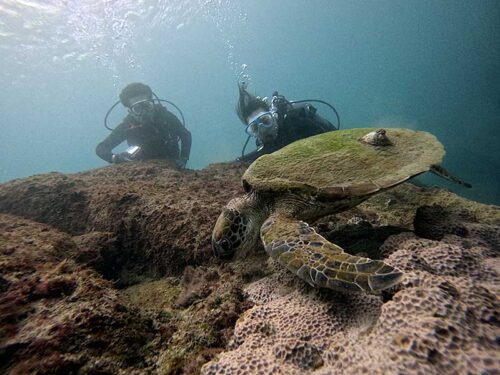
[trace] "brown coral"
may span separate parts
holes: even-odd
[[[376,374],[423,373],[494,373],[500,366],[497,338],[500,334],[499,321],[499,306],[496,297],[499,283],[497,262],[492,258],[499,250],[491,248],[494,242],[485,240],[485,234],[496,230],[493,224],[482,224],[477,221],[480,230],[468,233],[466,238],[443,231],[441,241],[420,238],[410,231],[389,237],[382,247],[380,253],[388,263],[405,271],[404,279],[392,296],[379,297],[362,294],[346,295],[330,292],[318,292],[306,287],[291,292],[281,286],[290,282],[274,274],[252,284],[246,288],[250,298],[259,304],[244,314],[237,323],[230,351],[220,354],[217,360],[204,366],[202,374],[247,373],[249,364],[263,373],[316,374],[372,373]]]
[[[104,274],[108,279],[119,280],[121,286],[139,281],[135,275],[155,277],[180,275],[187,264],[197,265],[210,259],[212,255],[210,237],[213,225],[223,205],[241,192],[240,175],[244,169],[236,164],[217,164],[198,172],[188,170],[181,172],[171,169],[167,162],[151,161],[116,165],[72,175],[53,173],[16,180],[0,185],[0,212],[17,215],[47,224],[77,237],[76,241],[84,245],[87,255],[80,254],[79,258]]]
[[[452,234],[461,237],[473,239],[480,243],[484,243],[495,249],[500,248],[500,210],[498,213],[498,219],[491,223],[479,223],[477,218],[470,212],[461,208],[444,207],[435,204],[431,206],[422,206],[417,209],[414,222],[415,233],[419,236],[436,240],[441,240],[446,234]]]
[[[108,368],[125,370],[144,369],[147,365],[141,347],[154,337],[155,333],[150,320],[143,316],[135,309],[128,307],[111,287],[110,283],[100,278],[96,273],[81,267],[70,259],[78,251],[70,237],[45,225],[6,215],[0,215],[0,261],[3,286],[0,296],[0,368],[1,372],[22,373],[70,373],[85,368],[89,371],[95,368],[94,363],[108,363]]]

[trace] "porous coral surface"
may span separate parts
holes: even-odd
[[[432,207],[436,213],[423,226],[421,214],[416,216],[415,227],[425,227],[426,233],[434,237],[439,233],[440,241],[417,237],[412,231],[389,236],[380,249],[380,257],[405,273],[402,283],[382,296],[362,294],[343,294],[335,292],[313,290],[298,280],[290,279],[279,271],[247,286],[246,291],[256,305],[237,322],[230,350],[219,355],[219,359],[203,366],[202,374],[245,374],[262,373],[285,374],[473,374],[494,374],[500,367],[500,360],[498,342],[500,335],[498,294],[500,285],[497,240],[498,226],[494,224],[482,224],[469,212],[467,222],[460,221],[466,214],[456,215],[456,208]],[[469,229],[470,221],[474,222],[475,231],[454,231],[459,222]],[[495,221],[495,209],[490,216]],[[283,285],[294,286],[287,289]]]
[[[500,366],[498,359],[498,249],[499,208],[466,200],[440,188],[420,188],[408,183],[375,196],[352,210],[313,223],[318,231],[332,242],[338,241],[348,251],[382,259],[406,272],[402,284],[382,295],[342,294],[312,288],[268,258],[259,248],[250,257],[223,261],[212,258],[210,243],[211,230],[223,206],[232,198],[243,193],[239,180],[245,168],[237,164],[218,164],[199,171],[175,171],[166,163],[154,161],[118,165],[70,175],[52,173],[11,181],[0,186],[0,372],[15,374],[33,373],[130,374],[265,373],[300,374],[391,373],[494,373]]]

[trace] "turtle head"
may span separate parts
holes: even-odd
[[[256,245],[259,238],[259,230],[263,220],[259,220],[259,216],[251,199],[245,198],[236,198],[230,201],[228,205],[224,208],[217,221],[213,230],[212,237],[212,248],[215,256],[222,258],[230,258],[237,252],[241,252],[246,253]]]

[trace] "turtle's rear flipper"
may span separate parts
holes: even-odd
[[[429,171],[447,180],[464,186],[468,188],[472,188],[472,185],[464,181],[453,175],[448,171],[444,168],[438,165],[432,165]]]
[[[261,238],[264,244],[266,252],[289,270],[311,285],[342,291],[355,291],[378,292],[397,284],[401,279],[403,273],[381,261],[350,255],[344,252],[342,248],[329,242],[306,223],[289,217],[275,214],[268,218],[261,227]]]

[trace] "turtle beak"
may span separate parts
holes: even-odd
[[[220,254],[217,241],[215,241],[212,237],[212,247],[213,255],[218,258],[220,257]]]
[[[215,256],[221,258],[227,258],[231,257],[234,253],[233,245],[229,238],[231,231],[231,222],[230,218],[226,214],[226,209],[220,215],[215,225],[212,235],[212,249]]]

